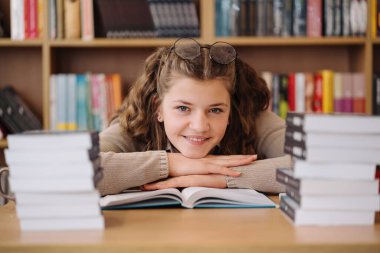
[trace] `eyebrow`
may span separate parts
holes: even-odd
[[[229,106],[225,103],[217,103],[209,105],[209,107],[222,106],[227,107]],[[192,103],[182,100],[173,100],[175,101],[171,101],[177,103],[182,103],[186,105],[192,105]]]

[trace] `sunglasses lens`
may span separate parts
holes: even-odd
[[[235,60],[236,58],[236,52],[234,48],[230,44],[222,42],[217,42],[211,46],[210,51],[211,58],[218,63],[223,64],[228,64]]]
[[[193,60],[194,59],[200,55],[200,46],[195,40],[188,38],[183,38],[178,40],[177,40],[174,46],[174,50],[177,55],[183,59],[189,60]]]

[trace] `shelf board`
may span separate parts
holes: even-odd
[[[0,149],[7,148],[7,143],[6,139],[2,139],[1,141],[0,139]]]
[[[335,45],[339,46],[354,45],[365,45],[366,38],[362,37],[324,37],[319,38],[301,37],[288,37],[284,38],[280,37],[218,37],[215,41],[224,41],[236,46],[318,46],[329,45],[327,46]]]
[[[176,38],[153,38],[131,39],[110,39],[103,38],[99,39],[96,39],[88,41],[80,40],[53,40],[49,41],[50,47],[152,47],[172,45],[175,42]]]
[[[8,38],[1,38],[0,41],[0,47],[4,46],[9,47],[42,47],[43,43],[43,40],[37,39],[39,40],[24,40],[20,41],[12,40]]]
[[[328,37],[330,38],[323,37],[319,38],[299,37],[289,37],[285,38],[281,37],[254,37],[218,37],[213,41],[205,41],[202,39],[196,39],[201,43],[212,43],[216,41],[223,41],[238,46],[312,46],[335,45],[339,46],[354,45],[365,45],[366,39],[363,37]],[[51,47],[154,47],[171,45],[175,42],[176,38],[153,38],[131,39],[112,39],[101,38],[88,41],[79,40],[52,40],[48,42]]]

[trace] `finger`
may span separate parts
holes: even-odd
[[[190,176],[183,176],[171,178],[167,180],[151,184],[144,185],[144,190],[154,190],[170,188],[187,187],[192,187],[194,186],[203,187],[226,188],[227,184],[224,176],[216,175],[192,175]]]
[[[207,172],[208,170],[209,174],[216,174],[228,176],[237,177],[241,175],[241,172],[239,172],[227,167],[213,164],[209,164],[207,167]]]
[[[229,159],[222,158],[224,159],[219,159],[217,158],[208,160],[208,162],[216,164],[223,166],[230,167],[246,165],[251,163],[257,159],[257,155],[250,155],[252,156],[248,156],[239,158],[230,157]]]
[[[215,159],[216,158],[222,160],[239,159],[244,159],[250,157],[258,158],[257,157],[257,155],[209,155],[204,159],[211,158]]]

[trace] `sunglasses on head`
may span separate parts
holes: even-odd
[[[184,60],[193,60],[201,55],[201,48],[205,48],[209,49],[209,55],[210,59],[211,59],[217,63],[221,64],[226,65],[232,62],[236,59],[237,55],[235,48],[231,45],[225,42],[216,42],[211,45],[201,45],[195,40],[191,38],[179,38],[174,44],[171,49],[175,52],[177,56]]]

